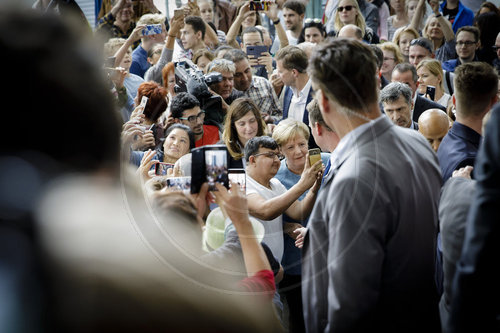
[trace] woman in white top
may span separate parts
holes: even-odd
[[[424,94],[425,97],[430,99],[430,96],[427,96],[426,93],[427,86],[435,86],[435,95],[433,100],[438,103],[446,107],[447,107],[452,97],[444,91],[443,76],[443,72],[441,64],[438,60],[432,59],[423,59],[417,66],[418,81],[419,85],[418,87],[419,93]]]

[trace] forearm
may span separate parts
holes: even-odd
[[[445,39],[447,42],[452,40],[455,39],[455,35],[451,27],[448,23],[446,17],[445,19],[442,15],[438,17],[438,22],[439,22],[443,32]]]
[[[248,276],[253,276],[257,272],[264,270],[271,270],[271,267],[264,251],[257,239],[254,233],[252,225],[249,219],[242,223],[236,223],[235,226],[239,237],[245,264]]]
[[[299,201],[297,207],[296,205],[296,209],[291,211],[287,211],[287,215],[296,220],[301,221],[305,220],[307,216],[309,216],[314,206],[316,200],[317,194],[310,190],[307,194],[303,200]]]
[[[277,35],[280,42],[280,48],[282,48],[290,44],[289,43],[286,33],[286,32],[281,23],[280,21],[279,23],[274,25],[276,30]]]
[[[226,38],[227,44],[233,47],[239,48],[239,46],[236,40],[236,37],[243,21],[243,17],[237,16],[237,17],[231,26],[226,36]]]
[[[206,28],[205,36],[206,42],[210,43],[215,46],[216,46],[219,44],[219,40],[216,32],[205,22],[205,30]]]
[[[263,220],[271,220],[279,216],[289,209],[292,204],[308,189],[303,188],[301,183],[298,183],[284,193],[272,199],[267,200],[263,202],[256,202],[249,199],[249,209],[250,215]]]
[[[134,42],[129,38],[126,41],[114,55],[115,59],[115,67],[116,67],[120,64],[124,57],[127,52],[128,49],[132,46]]]
[[[425,12],[426,7],[425,6],[425,0],[423,1],[421,0],[417,5],[417,7],[413,17],[410,24],[410,28],[412,28],[418,31],[419,31],[419,27],[421,24],[422,19]]]

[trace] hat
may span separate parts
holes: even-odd
[[[226,223],[228,228],[234,227],[230,219],[229,218],[225,219],[220,207],[217,207],[210,212],[208,216],[206,221],[206,225],[203,232],[203,247],[206,252],[214,250],[218,248],[225,242]],[[261,242],[264,236],[265,232],[264,227],[261,222],[250,216],[250,221],[252,224],[254,232],[259,242]]]

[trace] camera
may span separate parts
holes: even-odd
[[[187,92],[195,96],[200,103],[200,108],[205,111],[206,115],[205,120],[205,124],[217,125],[220,128],[224,120],[224,114],[222,111],[222,101],[220,96],[213,96],[208,89],[208,86],[222,81],[222,74],[217,72],[212,72],[206,75],[191,61],[187,59],[183,59],[182,61],[175,63],[175,68],[176,84],[174,89],[176,93],[183,92]]]

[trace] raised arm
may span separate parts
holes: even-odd
[[[419,0],[413,17],[409,26],[409,27],[414,29],[418,32],[424,15],[425,14],[426,6],[425,4],[426,0]]]
[[[446,41],[450,41],[454,39],[455,39],[455,35],[453,31],[451,26],[445,17],[440,13],[439,8],[440,10],[439,1],[435,0],[429,0],[429,4],[431,7],[433,12],[437,18],[437,19],[440,24],[444,36]]]
[[[275,27],[276,31],[276,33],[280,42],[280,49],[288,45],[289,43],[286,33],[286,32],[281,23],[278,14],[277,4],[275,3],[274,3],[270,5],[269,10],[265,11],[264,12],[273,23]]]
[[[227,44],[235,48],[239,49],[240,47],[236,40],[237,35],[242,23],[244,20],[245,14],[250,11],[250,4],[249,2],[245,2],[245,4],[241,7],[239,12],[236,18],[232,24],[226,36],[226,38]]]
[[[208,23],[203,20],[205,27],[205,38],[204,40],[205,44],[214,46],[214,49],[219,43],[219,42],[217,34]],[[187,13],[192,16],[196,16],[201,17],[200,9],[196,1],[188,1],[186,8]]]
[[[142,31],[145,27],[145,25],[139,25],[134,28],[134,29],[126,41],[118,50],[114,55],[115,57],[115,67],[119,65],[123,59],[123,58],[127,52],[128,49],[137,41],[142,38]]]

